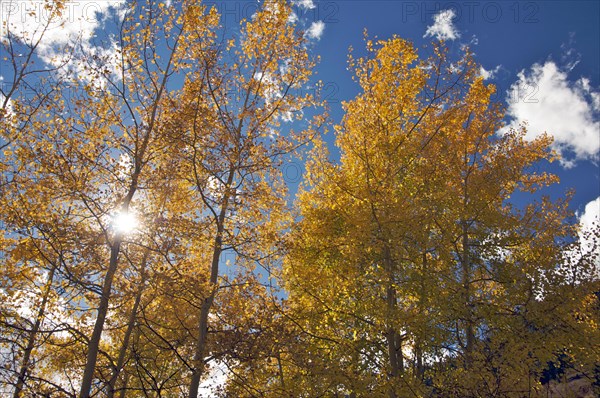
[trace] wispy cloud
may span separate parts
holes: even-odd
[[[460,34],[454,25],[453,20],[456,15],[453,9],[446,10],[442,10],[432,18],[434,19],[434,24],[428,27],[424,36],[422,37],[435,37],[439,40],[454,40],[461,36]]]
[[[107,48],[96,47],[93,43],[97,32],[101,30],[106,19],[112,12],[121,17],[125,0],[108,0],[99,2],[94,0],[80,0],[78,1],[66,1],[62,12],[58,13],[40,7],[41,3],[33,2],[12,2],[0,13],[2,28],[0,32],[0,40],[6,40],[9,32],[14,38],[30,45],[39,41],[37,55],[46,63],[55,66],[63,65],[71,59],[64,47],[77,45],[84,55],[95,56],[104,61],[109,61],[118,49],[115,43],[110,43]],[[78,70],[78,66],[71,64],[66,66],[76,69],[80,77],[86,77],[83,70]]]
[[[500,71],[501,65],[499,65],[494,68],[489,70],[487,70],[482,66],[480,66],[479,74],[482,76],[484,80],[494,79],[495,78],[497,73]]]
[[[29,43],[35,42],[41,38],[39,45],[41,51],[49,51],[53,46],[66,44],[76,40],[88,41],[92,39],[95,31],[101,27],[102,20],[111,10],[117,10],[125,4],[125,0],[109,0],[105,1],[85,0],[67,1],[60,16],[40,6],[40,3],[18,2],[11,2],[0,15],[5,26],[0,32],[4,40],[9,31],[17,38]]]
[[[312,9],[316,8],[316,6],[313,1],[314,0],[294,0],[291,2],[295,5],[296,5],[301,8],[308,9]]]
[[[324,32],[325,28],[325,23],[322,21],[317,21],[312,23],[306,32],[306,36],[310,39],[320,40],[320,39]]]

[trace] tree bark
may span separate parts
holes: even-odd
[[[285,383],[283,367],[282,365],[280,352],[277,352],[277,358],[276,356],[278,367],[278,369],[281,387],[284,392],[286,388]]]
[[[387,343],[390,369],[389,374],[389,378],[392,383],[389,390],[389,397],[393,398],[397,397],[393,383],[400,375],[403,369],[403,360],[401,347],[402,343],[401,337],[392,325],[395,314],[396,306],[396,290],[394,286],[393,269],[393,263],[389,247],[386,244],[384,248],[384,262],[388,280],[388,284],[387,288],[386,297],[388,316]]]
[[[218,265],[222,248],[221,227],[220,230],[214,242],[213,256],[211,266],[211,274],[210,278],[211,290],[210,294],[204,300],[202,304],[201,309],[198,330],[199,328],[199,336],[197,341],[195,354],[193,359],[194,367],[191,380],[189,392],[189,398],[197,398],[200,380],[204,370],[204,357],[208,331],[208,317],[217,291]]]
[[[423,380],[424,373],[423,356],[423,348],[426,332],[426,319],[423,324],[419,326],[415,340],[416,375],[418,380]],[[422,266],[420,278],[419,295],[419,303],[418,303],[420,314],[425,313],[426,303],[426,292],[425,279],[427,276],[427,252],[422,253]]]
[[[144,288],[145,280],[145,266],[148,255],[148,250],[146,250],[142,261],[142,273],[141,284],[136,294],[134,303],[128,321],[127,327],[119,353],[117,363],[113,371],[108,384],[108,389],[107,398],[113,398],[115,393],[115,387],[117,380],[125,362],[125,358],[129,347],[129,341],[135,326],[136,318]]]
[[[467,367],[470,367],[472,358],[471,359],[475,339],[473,317],[471,306],[470,282],[471,276],[471,266],[469,252],[469,246],[468,227],[467,222],[463,220],[462,223],[462,254],[461,258],[462,274],[463,301],[466,309],[465,330],[466,341],[465,348],[465,359]]]
[[[197,398],[201,377],[204,371],[204,360],[208,330],[208,317],[218,289],[218,281],[219,263],[222,250],[222,238],[224,230],[226,213],[228,209],[230,194],[229,190],[233,181],[234,175],[234,170],[230,169],[221,205],[221,209],[216,220],[217,225],[217,229],[214,241],[213,252],[210,270],[210,281],[211,290],[208,296],[204,300],[201,307],[198,327],[199,331],[198,339],[196,345],[196,349],[193,360],[194,367],[191,378],[188,398]]]
[[[109,301],[111,293],[113,280],[115,275],[118,263],[118,258],[122,241],[122,236],[117,233],[115,240],[111,246],[111,253],[108,270],[105,276],[99,305],[98,309],[98,313],[91,338],[88,344],[88,350],[79,398],[89,398],[99,347],[100,340],[109,306]]]
[[[29,368],[31,355],[35,344],[36,338],[41,326],[49,297],[56,268],[56,266],[53,266],[50,271],[44,289],[42,300],[38,309],[34,325],[29,333],[27,345],[24,351],[22,360],[14,393],[13,394],[13,398],[20,398],[25,382]]]

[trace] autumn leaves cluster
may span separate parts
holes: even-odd
[[[525,141],[525,130],[503,132],[503,108],[489,99],[495,88],[484,83],[471,53],[452,55],[439,43],[421,51],[397,36],[384,41],[366,41],[366,56],[348,59],[361,93],[344,104],[344,119],[334,128],[341,159],[332,161],[322,134],[328,122],[319,96],[306,93],[316,59],[285,1],[265,2],[260,11],[236,30],[221,29],[216,11],[190,1],[174,8],[152,2],[131,5],[116,28],[112,53],[101,59],[75,44],[65,47],[66,61],[52,70],[39,68],[35,60],[41,34],[24,40],[8,34],[1,43],[15,79],[2,99],[1,214],[0,327],[0,392],[14,396],[195,397],[220,367],[227,379],[213,394],[234,397],[506,397],[539,396],[545,391],[539,377],[552,361],[567,357],[571,371],[591,379],[598,364],[598,281],[592,277],[598,258],[579,247],[567,200],[553,201],[536,194],[557,180],[543,168],[554,157],[549,136]],[[304,181],[292,205],[281,171],[283,163],[297,157],[306,162]],[[124,213],[136,218],[132,233],[116,227],[115,220]],[[524,207],[510,204],[514,193],[530,198]],[[59,15],[63,5],[56,1],[51,9]]]

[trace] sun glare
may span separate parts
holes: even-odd
[[[138,224],[136,219],[134,215],[130,213],[126,212],[122,212],[115,215],[113,219],[113,226],[116,231],[123,234],[127,234],[134,231]]]

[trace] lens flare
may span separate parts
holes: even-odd
[[[113,219],[113,228],[118,232],[122,234],[127,234],[132,232],[136,229],[138,224],[137,220],[134,215],[128,212],[122,212],[115,215]]]

